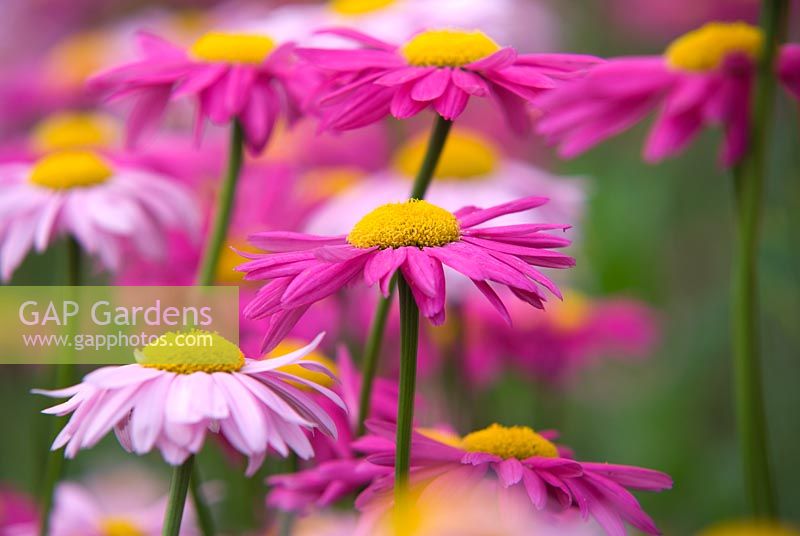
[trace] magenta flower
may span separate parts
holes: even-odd
[[[800,44],[785,44],[781,49],[778,62],[778,71],[781,81],[787,89],[796,99],[800,100]]]
[[[740,23],[710,23],[679,38],[670,45],[663,56],[627,57],[612,59],[591,69],[587,76],[549,92],[535,102],[545,110],[545,115],[538,125],[538,130],[559,146],[559,152],[564,158],[577,156],[600,142],[629,128],[658,107],[658,115],[644,147],[644,159],[649,162],[656,162],[682,151],[706,125],[719,124],[725,132],[720,158],[726,167],[735,164],[747,148],[749,127],[750,103],[756,61],[762,51],[763,37],[759,28]]]
[[[538,433],[525,426],[506,427],[495,424],[462,437],[435,431],[418,429],[411,439],[411,483],[445,478],[456,473],[474,478],[493,474],[504,488],[524,490],[532,506],[538,510],[578,508],[585,520],[590,516],[611,536],[626,536],[626,523],[648,534],[660,534],[654,523],[628,489],[659,491],[671,488],[673,480],[664,473],[638,467],[577,461],[571,457],[569,450],[554,444],[557,434],[553,432]],[[366,460],[377,465],[393,467],[395,459],[394,426],[373,421],[367,424],[371,434],[356,442],[356,447],[371,452]],[[392,493],[395,475],[391,472],[379,478],[356,499],[356,507],[364,508],[377,498]]]
[[[212,344],[180,345],[181,334],[173,332],[161,336],[158,341],[137,352],[137,364],[105,367],[89,373],[80,384],[57,391],[35,391],[51,397],[71,397],[68,401],[45,410],[50,415],[73,415],[52,444],[53,451],[66,445],[65,456],[72,459],[80,449],[91,448],[112,429],[125,450],[142,455],[157,447],[168,464],[179,465],[202,448],[208,431],[219,433],[237,450],[249,458],[247,474],[251,475],[259,468],[269,448],[285,456],[291,451],[306,460],[315,454],[302,429],[314,428],[335,437],[337,432],[332,419],[314,400],[295,385],[303,385],[322,394],[343,407],[339,396],[317,383],[277,369],[294,364],[323,373],[330,373],[317,362],[303,359],[319,345],[322,334],[308,346],[280,357],[261,361],[246,359],[237,347],[217,334],[195,331],[197,337],[210,337]]]
[[[502,47],[481,31],[437,29],[421,32],[402,45],[390,44],[354,30],[336,29],[325,32],[351,39],[364,47],[359,49],[331,49],[297,48],[297,55],[329,75],[320,89],[319,102],[322,127],[337,130],[355,129],[380,120],[389,114],[401,119],[411,117],[430,107],[446,120],[453,120],[460,116],[471,97],[490,98],[497,103],[514,129],[523,132],[530,126],[525,104],[543,91],[555,87],[559,81],[596,62],[595,57],[567,54],[518,54],[512,47]]]
[[[542,287],[560,297],[557,287],[534,266],[564,268],[574,266],[574,258],[551,250],[569,245],[569,240],[547,234],[542,231],[569,228],[564,225],[542,224],[526,224],[491,227],[479,226],[497,217],[538,207],[546,203],[547,198],[529,197],[483,209],[467,207],[453,213],[425,201],[415,200],[381,206],[368,214],[354,226],[349,234],[331,237],[285,232],[263,232],[251,236],[251,243],[272,253],[242,255],[253,260],[238,267],[247,280],[270,280],[247,306],[244,314],[250,318],[269,318],[270,322],[264,342],[265,351],[274,347],[312,304],[357,281],[379,286],[384,295],[388,295],[390,280],[398,269],[409,284],[421,313],[437,326],[445,320],[445,280],[443,267],[447,266],[469,278],[504,317],[509,318],[505,307],[491,286],[490,281],[509,287],[516,297],[541,309],[545,300]]]
[[[128,134],[131,142],[135,142],[144,129],[159,119],[170,101],[189,96],[197,98],[196,137],[202,133],[203,122],[207,119],[216,124],[228,124],[233,120],[238,120],[242,126],[246,145],[252,153],[257,154],[264,148],[278,118],[283,114],[292,121],[298,114],[302,85],[308,81],[303,79],[303,73],[294,68],[291,43],[277,44],[266,35],[214,32],[201,36],[187,51],[147,32],[138,35],[142,59],[100,73],[92,81],[93,85],[110,93],[111,98],[134,97],[135,101],[128,123]]]

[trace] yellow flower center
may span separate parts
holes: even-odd
[[[243,251],[254,252],[255,250],[246,241],[237,239],[227,241],[221,250],[215,273],[215,281],[220,284],[241,284],[245,282],[243,273],[236,271],[236,267],[247,261],[230,247]]]
[[[702,531],[698,536],[800,536],[800,530],[794,527],[780,524],[776,522],[769,521],[747,520],[735,521],[720,523]]]
[[[416,428],[416,431],[422,435],[428,438],[443,444],[457,448],[462,448],[462,441],[461,437],[455,434],[434,428]]]
[[[354,16],[361,15],[381,10],[395,3],[397,0],[331,0],[329,3],[330,8],[335,12],[341,15],[350,16]]]
[[[190,48],[190,53],[194,58],[208,62],[214,62],[257,65],[263,63],[275,47],[275,42],[267,36],[255,34],[216,32],[207,33],[199,38]]]
[[[310,370],[305,368],[298,364],[291,364],[276,369],[281,371],[315,383],[324,387],[330,387],[334,384],[334,380],[324,373]],[[289,338],[282,341],[265,357],[268,359],[282,356],[306,346],[307,342],[296,339]],[[315,350],[302,359],[315,362],[327,367],[332,373],[337,374],[337,366],[330,358]],[[308,390],[312,389],[298,382],[290,381],[293,385],[301,389]]]
[[[136,524],[125,518],[117,517],[110,517],[101,521],[100,526],[100,531],[103,536],[145,536],[145,532],[139,528]]]
[[[298,186],[304,199],[315,200],[327,199],[343,193],[360,181],[365,175],[364,171],[354,167],[344,166],[336,166],[332,167],[318,168],[305,173],[301,176]]]
[[[694,72],[704,72],[718,68],[730,54],[743,54],[754,60],[760,56],[763,46],[763,35],[760,29],[751,25],[741,22],[730,23],[712,22],[685,34],[671,43],[665,53],[667,64],[674,68]]]
[[[472,452],[482,452],[496,455],[504,459],[515,458],[522,460],[535,456],[542,457],[558,457],[558,452],[556,446],[529,427],[521,426],[506,427],[495,423],[484,429],[473,432],[464,437],[462,441],[462,447],[466,450]]]
[[[118,131],[115,124],[107,117],[99,114],[85,113],[64,113],[55,115],[41,122],[35,127],[32,137],[33,144],[37,150],[46,152],[53,151],[86,148],[99,148],[111,146],[118,136]]]
[[[457,30],[429,30],[418,34],[405,44],[400,51],[411,66],[461,67],[488,56],[499,50],[500,46],[485,34],[478,30],[469,31]]]
[[[218,334],[201,330],[192,330],[179,332],[169,332],[162,335],[154,342],[150,344],[136,354],[138,364],[144,367],[158,369],[181,374],[189,374],[197,372],[236,372],[244,366],[245,360],[241,350],[234,344]]]
[[[46,61],[47,69],[54,83],[64,86],[83,84],[87,78],[103,66],[105,59],[104,54],[108,52],[110,36],[100,31],[89,31],[71,36],[57,45],[48,55]]]
[[[94,186],[106,182],[113,174],[112,168],[98,155],[89,151],[64,151],[46,155],[37,161],[33,168],[29,177],[30,182],[37,185],[58,190]]]
[[[455,131],[449,135],[433,176],[442,179],[474,179],[486,176],[496,169],[499,158],[498,151],[488,140],[478,134],[465,131]],[[408,177],[413,177],[421,166],[427,147],[427,136],[420,136],[412,140],[400,148],[394,157],[394,167]]]
[[[421,248],[442,246],[460,239],[460,228],[457,218],[450,212],[437,206],[422,200],[411,199],[405,202],[386,204],[375,209],[360,220],[353,228],[347,237],[348,243],[359,248],[378,247],[382,249],[412,246]]]
[[[555,301],[545,314],[556,329],[565,332],[572,332],[583,326],[587,319],[591,310],[591,304],[589,299],[584,294],[573,291],[564,294],[564,301]]]

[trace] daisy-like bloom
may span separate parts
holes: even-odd
[[[658,115],[644,147],[644,159],[649,162],[656,162],[682,151],[706,125],[719,124],[724,131],[724,140],[720,158],[726,167],[736,163],[746,150],[748,142],[750,103],[756,63],[763,49],[763,36],[759,28],[741,22],[733,23],[714,22],[681,36],[670,45],[662,56],[626,57],[613,59],[592,68],[587,76],[558,88],[538,99],[535,103],[544,109],[545,115],[538,125],[538,130],[559,146],[562,157],[575,157],[602,141],[627,129],[658,107]]]
[[[543,92],[556,86],[559,81],[596,62],[595,58],[582,55],[558,54],[518,54],[512,47],[502,47],[480,30],[432,29],[419,33],[401,45],[390,44],[354,30],[336,29],[327,32],[352,39],[363,46],[358,49],[297,48],[297,54],[328,75],[317,97],[323,129],[348,130],[362,127],[380,120],[390,114],[399,119],[409,118],[427,109],[432,109],[446,120],[454,120],[461,115],[471,97],[491,98],[499,105],[510,125],[518,132],[525,132],[530,124],[525,104]]]
[[[151,259],[162,258],[166,250],[163,237],[168,229],[181,230],[191,235],[196,233],[199,218],[194,200],[188,191],[167,177],[127,163],[123,159],[89,150],[80,149],[57,151],[46,154],[33,163],[17,162],[0,164],[0,276],[6,281],[31,249],[42,253],[56,237],[68,235],[76,239],[86,253],[97,256],[106,268],[114,272],[120,267],[126,247],[131,247],[135,252]]]
[[[780,53],[778,63],[778,72],[781,80],[786,88],[796,99],[800,100],[800,44],[787,44],[782,47]]]
[[[776,521],[762,520],[737,520],[735,521],[728,521],[716,524],[701,531],[697,536],[800,536],[800,531],[797,527],[780,523]]]
[[[266,35],[212,31],[203,35],[187,49],[177,46],[151,34],[142,33],[137,36],[142,59],[105,71],[92,79],[93,85],[110,93],[110,98],[133,97],[135,101],[128,122],[128,138],[134,143],[144,129],[159,119],[169,102],[184,97],[194,97],[197,101],[196,137],[200,136],[206,119],[216,124],[227,125],[236,119],[242,126],[245,144],[252,153],[257,154],[264,148],[279,117],[284,116],[291,121],[298,116],[302,85],[308,82],[301,71],[294,68],[291,43],[279,44]]]
[[[648,534],[660,534],[654,523],[628,489],[659,491],[671,488],[673,480],[664,473],[638,467],[577,461],[571,457],[568,450],[553,443],[555,432],[538,432],[523,426],[508,427],[495,424],[462,437],[417,428],[412,437],[410,483],[458,475],[475,478],[494,475],[504,489],[524,490],[532,507],[539,511],[577,509],[586,520],[590,515],[611,536],[626,536],[626,523]],[[377,465],[393,466],[395,461],[394,426],[385,423],[369,422],[368,427],[372,435],[360,439],[356,446],[373,451],[366,460]],[[390,473],[375,480],[371,486],[357,498],[356,505],[363,509],[377,498],[393,492],[394,474]]]
[[[38,521],[38,515],[36,505],[33,499],[3,484],[0,484],[0,534],[11,536],[31,534],[35,534]]]
[[[313,303],[333,294],[346,285],[360,281],[370,286],[377,284],[388,297],[391,278],[398,269],[409,285],[421,313],[436,325],[443,324],[445,315],[445,282],[443,266],[447,266],[469,278],[505,318],[509,315],[489,282],[509,287],[516,297],[541,309],[545,300],[543,288],[560,297],[557,287],[534,266],[566,268],[574,265],[574,258],[552,250],[570,244],[567,239],[550,235],[543,231],[569,228],[565,225],[531,224],[491,227],[481,225],[493,219],[544,205],[547,198],[529,197],[484,209],[467,207],[452,213],[426,201],[414,200],[381,206],[364,216],[347,235],[323,236],[284,232],[263,232],[250,236],[251,244],[272,253],[242,255],[252,260],[238,267],[247,280],[270,280],[247,306],[244,314],[250,318],[269,318],[270,322],[264,342],[264,351],[272,349],[285,335]]]
[[[168,464],[179,465],[202,448],[208,431],[219,433],[237,450],[249,458],[246,474],[252,475],[261,465],[269,448],[286,457],[293,450],[300,458],[307,459],[315,454],[303,429],[314,428],[335,437],[336,429],[330,416],[308,395],[296,387],[297,383],[307,386],[343,406],[339,396],[321,385],[277,369],[295,364],[324,373],[327,369],[305,357],[315,349],[322,337],[318,336],[310,345],[281,357],[263,361],[246,359],[238,347],[217,334],[195,331],[187,333],[169,332],[136,354],[137,363],[123,366],[104,367],[88,374],[80,384],[57,391],[36,391],[47,396],[71,399],[44,411],[49,414],[60,415],[73,414],[52,445],[53,451],[66,445],[65,456],[72,459],[80,449],[89,449],[113,429],[124,449],[142,455],[157,447]]]
[[[654,312],[644,304],[630,299],[618,298],[593,299],[574,291],[564,291],[564,301],[556,302],[544,312],[512,305],[510,312],[514,323],[513,327],[498,321],[482,300],[469,296],[465,302],[462,317],[464,323],[463,332],[465,337],[463,361],[465,374],[473,386],[486,387],[497,379],[499,375],[509,368],[549,383],[560,385],[601,357],[629,358],[646,356],[653,350],[659,335],[658,323]]]
[[[426,200],[448,210],[455,211],[478,200],[487,205],[495,205],[534,194],[547,197],[550,201],[538,211],[505,216],[501,221],[505,224],[518,223],[538,223],[553,221],[576,224],[581,220],[586,198],[584,183],[579,179],[555,176],[526,162],[505,156],[499,146],[486,136],[476,131],[454,127],[448,135],[434,175],[434,179],[426,193]],[[373,207],[406,199],[416,172],[420,169],[427,144],[427,136],[421,135],[413,138],[399,148],[393,157],[393,168],[366,177],[332,198],[313,213],[304,227],[311,234],[334,234],[345,233],[357,223],[359,215],[367,212]]]

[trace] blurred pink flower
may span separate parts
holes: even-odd
[[[0,485],[0,534],[9,536],[26,534],[27,532],[34,533],[38,523],[38,514],[36,505],[31,498],[4,485]]]
[[[559,81],[596,62],[591,56],[563,54],[519,54],[512,47],[502,47],[481,31],[445,30],[428,30],[418,34],[402,45],[390,44],[354,30],[336,29],[327,32],[348,38],[362,45],[359,49],[298,48],[296,53],[327,76],[320,89],[317,99],[323,129],[348,130],[362,127],[380,120],[390,114],[399,119],[409,118],[427,109],[432,109],[446,120],[453,120],[461,115],[471,97],[490,98],[497,103],[511,126],[518,132],[525,132],[529,126],[529,119],[525,105],[542,92],[557,86]]]
[[[44,251],[57,236],[70,235],[78,241],[84,251],[99,258],[104,266],[113,272],[120,268],[126,247],[130,247],[135,253],[151,259],[160,259],[167,252],[163,234],[168,230],[180,230],[191,235],[197,233],[199,221],[197,208],[190,192],[167,177],[139,167],[125,165],[124,160],[83,149],[51,152],[32,164],[19,162],[0,164],[0,266],[3,280],[8,280],[30,250]]]
[[[138,37],[141,59],[103,72],[92,79],[92,85],[110,94],[110,99],[134,97],[135,103],[128,121],[128,137],[134,143],[146,128],[159,119],[170,101],[190,96],[198,100],[198,110],[195,135],[199,138],[206,118],[221,126],[237,119],[243,128],[245,144],[253,154],[259,153],[265,146],[278,119],[283,115],[290,121],[299,116],[299,104],[310,80],[294,64],[291,43],[278,44],[265,35],[209,32],[198,39],[188,50],[146,33],[140,33]]]
[[[383,205],[366,215],[347,236],[323,236],[284,232],[265,232],[252,235],[250,240],[253,245],[271,253],[242,255],[252,260],[238,267],[249,281],[270,279],[244,311],[248,318],[270,318],[270,323],[264,343],[265,352],[274,347],[313,303],[333,294],[346,285],[361,281],[372,287],[377,283],[384,295],[388,295],[390,280],[398,269],[409,284],[422,315],[436,325],[443,324],[445,313],[445,293],[444,264],[464,275],[472,281],[504,318],[509,318],[506,309],[488,281],[510,287],[517,298],[535,307],[544,307],[543,287],[559,297],[557,287],[535,267],[567,268],[575,264],[573,258],[552,250],[569,245],[569,240],[547,234],[543,231],[569,228],[559,224],[529,224],[493,227],[479,227],[484,223],[504,215],[520,212],[541,206],[547,202],[546,198],[529,197],[485,209],[467,207],[452,213],[425,201],[411,200],[403,203]]]
[[[778,66],[778,70],[781,81],[787,89],[796,99],[800,100],[800,44],[787,44],[782,47],[780,53]]]
[[[559,155],[568,158],[577,156],[599,143],[629,128],[642,119],[656,107],[660,110],[644,147],[644,159],[649,162],[657,162],[682,151],[706,125],[720,124],[725,136],[720,158],[725,166],[734,165],[747,149],[749,129],[750,101],[756,59],[761,52],[763,38],[760,29],[743,23],[710,23],[673,41],[663,56],[625,57],[612,59],[591,69],[587,76],[542,95],[535,103],[546,111],[538,126],[538,130],[559,146]]]
[[[310,442],[302,432],[303,428],[317,428],[333,437],[337,433],[332,419],[315,401],[294,385],[300,384],[319,392],[344,407],[338,395],[318,384],[278,369],[292,364],[329,374],[326,368],[304,358],[319,345],[322,334],[306,347],[281,357],[262,361],[246,359],[237,347],[217,334],[194,332],[212,338],[214,344],[178,345],[180,334],[173,332],[164,335],[137,354],[137,364],[100,368],[88,374],[80,384],[56,391],[34,391],[47,396],[71,399],[44,411],[51,415],[73,414],[52,445],[53,451],[66,445],[65,456],[72,459],[80,449],[91,448],[112,429],[125,450],[141,455],[157,447],[168,464],[179,465],[202,448],[207,432],[221,433],[237,450],[249,458],[247,474],[252,476],[262,463],[270,447],[285,457],[293,450],[300,458],[307,459],[314,455]]]
[[[592,299],[571,291],[565,291],[563,301],[555,303],[545,311],[536,311],[513,304],[511,311],[513,326],[498,321],[482,300],[467,297],[463,313],[465,344],[463,364],[466,376],[474,386],[485,387],[497,379],[504,370],[513,369],[547,382],[560,384],[602,356],[616,357],[647,356],[657,342],[659,329],[654,312],[642,303],[618,298]]]
[[[585,519],[591,516],[612,536],[625,536],[627,523],[648,534],[660,534],[654,523],[627,488],[651,491],[661,491],[673,487],[669,475],[656,471],[637,467],[577,461],[570,456],[568,450],[557,447],[552,441],[557,438],[554,432],[537,433],[530,428],[520,426],[508,427],[495,424],[472,433],[462,438],[418,429],[412,437],[410,484],[440,478],[451,480],[455,477],[477,479],[493,473],[503,488],[525,489],[530,505],[538,510],[578,508]],[[395,426],[371,421],[368,425],[371,434],[357,441],[356,448],[368,450],[367,462],[382,466],[393,467],[395,460]],[[356,506],[362,510],[378,497],[391,494],[394,486],[394,476],[393,472],[377,479],[356,499]]]

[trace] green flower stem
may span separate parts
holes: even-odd
[[[162,528],[162,536],[178,536],[180,531],[186,500],[192,474],[194,462],[194,455],[191,455],[183,464],[174,468],[169,491],[168,503]]]
[[[389,295],[380,297],[372,322],[369,336],[366,344],[362,362],[362,380],[358,419],[358,435],[362,435],[365,430],[364,423],[368,416],[372,389],[377,368],[377,364],[383,341],[383,337],[395,286],[393,281],[389,289]],[[423,199],[432,180],[453,122],[445,119],[437,114],[422,164],[414,181],[410,195],[411,199]]]
[[[400,312],[401,344],[401,359],[396,443],[395,486],[395,504],[400,505],[404,503],[404,495],[409,475],[411,437],[413,429],[414,400],[415,396],[418,342],[419,320],[419,310],[408,284],[401,275],[398,279],[398,288]]]
[[[198,469],[197,464],[194,464],[190,481],[190,492],[196,515],[198,525],[202,536],[214,536],[215,532],[214,522],[211,513],[201,489],[201,478]]]
[[[750,511],[754,517],[775,518],[777,514],[776,500],[769,462],[767,428],[762,388],[759,335],[758,274],[759,229],[765,173],[765,155],[772,116],[775,85],[774,65],[778,43],[781,33],[781,19],[788,0],[765,0],[762,4],[762,27],[765,38],[764,50],[758,67],[749,150],[734,170],[738,214],[737,229],[737,247],[734,272],[732,341],[734,352],[736,410],[745,483]]]
[[[243,144],[243,130],[241,124],[237,121],[233,121],[231,128],[231,134],[227,169],[217,201],[217,209],[210,237],[205,250],[198,274],[198,285],[203,286],[213,285],[222,248],[227,235],[235,192],[242,165],[244,153]]]
[[[45,466],[40,494],[40,536],[47,536],[49,529],[50,516],[53,505],[54,494],[55,488],[62,477],[65,469],[66,461],[62,452],[47,451]],[[82,258],[80,244],[71,236],[66,242],[67,286],[76,287],[82,285]],[[67,387],[76,383],[76,366],[70,359],[66,359],[55,365],[53,384],[57,390]],[[67,419],[63,417],[53,421],[51,430],[48,437],[49,441],[48,446],[52,443]]]

